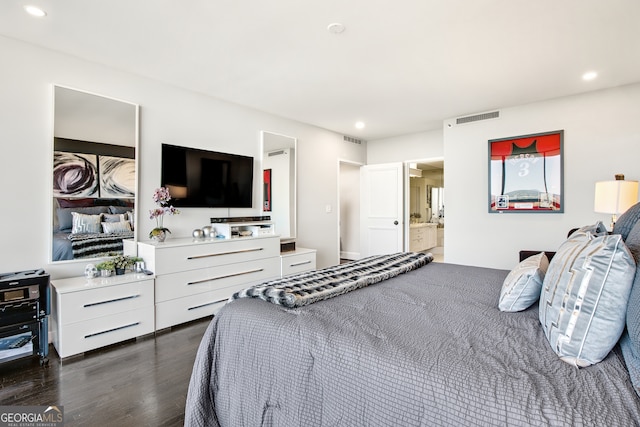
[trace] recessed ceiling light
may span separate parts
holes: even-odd
[[[361,121],[359,121],[355,123],[355,127],[358,129],[363,129],[365,127],[365,123]]]
[[[589,71],[582,75],[583,80],[587,81],[594,80],[597,76],[598,75],[597,72],[593,71]]]
[[[345,27],[343,24],[337,23],[332,23],[328,25],[327,29],[330,33],[335,34],[339,34],[345,31]]]
[[[43,17],[47,15],[45,11],[40,8],[36,6],[30,5],[25,5],[24,8],[26,12],[33,16],[38,17]]]

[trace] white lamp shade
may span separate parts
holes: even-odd
[[[614,180],[616,181],[607,181],[597,182],[595,188],[594,211],[600,213],[604,213],[616,215],[623,213],[629,208],[638,202],[638,181]]]

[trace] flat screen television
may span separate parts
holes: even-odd
[[[251,208],[253,197],[253,157],[218,152],[166,144],[162,144],[161,182],[163,187],[168,187],[172,198],[171,205],[178,207],[206,207]]]

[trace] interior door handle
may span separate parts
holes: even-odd
[[[394,225],[398,225],[399,224],[397,220],[395,222],[394,220]]]

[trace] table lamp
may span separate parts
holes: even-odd
[[[612,214],[612,220],[611,225],[612,231],[618,216],[624,212],[630,207],[638,202],[638,181],[624,181],[624,174],[615,174],[615,181],[606,181],[596,182],[595,188],[594,211],[598,213]]]

